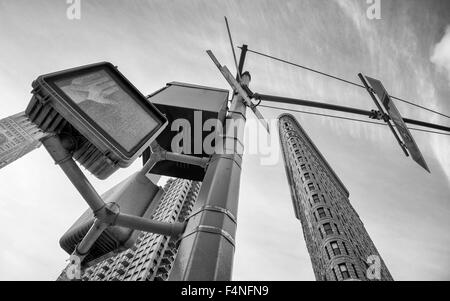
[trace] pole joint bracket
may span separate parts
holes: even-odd
[[[233,223],[237,224],[237,220],[234,214],[229,210],[221,207],[215,206],[209,206],[207,205],[200,208],[193,213],[188,216],[186,220],[188,220],[201,213],[201,212],[208,211],[213,212],[222,213],[229,217],[233,222]]]

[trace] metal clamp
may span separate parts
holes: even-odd
[[[211,164],[219,159],[225,159],[234,161],[239,167],[240,169],[242,165],[242,155],[238,154],[217,154],[211,158],[210,163]]]
[[[218,234],[225,238],[227,240],[235,247],[235,241],[232,235],[220,228],[209,226],[202,225],[197,227],[191,232],[183,235],[177,240],[180,241],[198,232],[203,232],[207,233]]]
[[[371,114],[369,117],[370,119],[381,120],[386,121],[384,122],[389,122],[390,118],[389,115],[380,111],[374,110],[373,111],[372,109]]]
[[[219,137],[223,139],[223,140],[230,139],[236,141],[234,142],[240,145],[242,149],[244,149],[244,145],[238,137],[231,136],[227,135],[220,134]]]
[[[211,206],[207,205],[202,207],[201,208],[190,215],[188,216],[186,220],[188,220],[195,216],[196,215],[204,211],[217,212],[222,213],[226,215],[236,224],[237,224],[237,220],[236,218],[230,210],[221,207],[215,206]]]
[[[231,114],[237,114],[241,116],[245,121],[247,120],[246,116],[241,112],[236,111],[232,110],[228,110],[228,113]],[[231,119],[231,117],[227,116],[226,119]]]
[[[209,157],[199,158],[198,157],[169,152],[164,150],[155,140],[150,147],[151,150],[151,154],[149,159],[146,163],[142,168],[140,172],[144,175],[148,173],[158,162],[165,160],[175,162],[188,164],[198,166],[206,169],[209,163],[210,159]]]

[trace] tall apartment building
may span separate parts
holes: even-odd
[[[0,169],[39,147],[41,144],[38,140],[44,136],[45,134],[40,131],[37,126],[32,123],[24,113],[20,113],[0,120]]]
[[[167,280],[177,253],[177,241],[167,236],[151,233],[142,232],[138,238],[136,244],[131,248],[113,257],[107,259],[85,270],[81,280],[86,281],[163,281]],[[155,220],[166,222],[184,222],[189,215],[196,199],[200,188],[201,183],[180,179],[170,179],[164,187],[164,193],[151,218]],[[57,280],[67,280],[65,269]]]
[[[393,279],[358,215],[350,203],[349,198],[349,193],[346,188],[301,126],[291,114],[284,114],[279,117],[278,126],[281,146],[288,180],[290,186],[295,215],[300,220],[316,279],[322,281],[361,280],[381,280],[388,281]],[[371,273],[367,273],[368,269]]]

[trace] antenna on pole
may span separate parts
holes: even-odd
[[[233,77],[231,73],[226,66],[222,66],[214,55],[211,50],[206,51],[208,54],[232,88],[236,92],[242,97],[245,104],[247,106],[251,109],[256,116],[269,134],[270,134],[270,127],[268,123],[260,112],[257,108],[257,105],[254,105],[251,100],[253,97],[253,93],[246,87],[249,83],[245,84],[242,83],[241,74],[240,75],[241,70],[238,65],[235,52],[232,38],[230,30],[228,21],[226,17],[224,17],[231,46],[234,61],[237,73],[237,80]]]
[[[211,50],[207,50],[207,53],[232,88],[235,91],[241,96],[245,105],[249,107],[253,112],[259,120],[269,134],[270,134],[270,127],[268,123],[264,118],[255,105],[252,104],[251,99],[240,83],[238,83],[229,70],[225,65],[223,67],[214,55]]]
[[[237,78],[239,81],[240,83],[241,79],[241,76],[239,68],[237,61],[236,55],[235,53],[234,46],[230,30],[228,21],[226,16],[224,17],[226,25],[229,38],[233,55],[233,57],[236,69],[237,74]]]

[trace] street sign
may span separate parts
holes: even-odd
[[[400,113],[389,95],[387,91],[379,80],[370,77],[364,76],[365,79],[377,97],[380,104],[382,104],[390,118],[395,125],[398,132],[402,139],[404,144],[408,150],[414,160],[422,167],[429,172],[430,172],[425,160],[408,128],[407,127]],[[368,91],[373,95],[372,91]]]
[[[74,158],[96,176],[102,179],[107,177],[120,167],[127,167],[141,154],[167,125],[167,120],[117,69],[111,63],[103,62],[40,76],[33,83],[33,96],[26,113],[34,123],[38,125],[43,131],[53,133],[69,133],[78,139],[78,148],[74,152]]]

